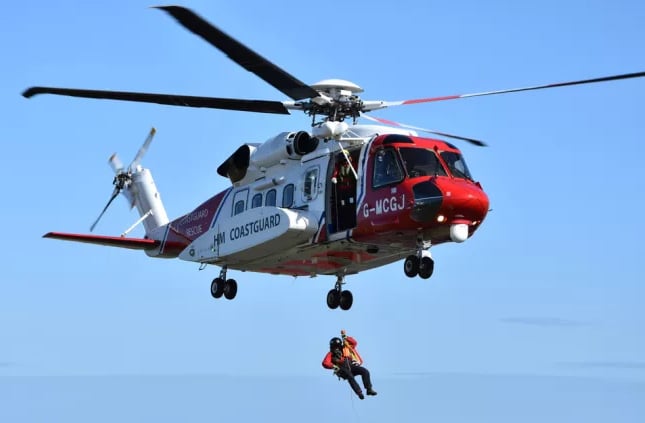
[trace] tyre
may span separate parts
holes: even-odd
[[[339,306],[340,302],[340,293],[335,289],[333,289],[328,292],[327,297],[327,304],[330,309],[335,309]]]
[[[345,290],[347,291],[342,291],[340,294],[340,299],[339,304],[341,309],[344,310],[349,310],[351,307],[353,303],[353,296],[351,292],[352,291]]]
[[[427,279],[431,277],[433,273],[434,267],[434,262],[432,258],[428,257],[423,257],[420,264],[419,269],[419,276],[424,279]]]
[[[226,299],[231,300],[235,298],[237,291],[237,282],[233,279],[228,279],[225,284],[224,287],[224,295]]]
[[[404,264],[404,272],[407,276],[411,278],[416,276],[419,272],[419,259],[417,256],[411,255],[405,259]]]
[[[224,280],[218,277],[213,280],[211,284],[211,294],[215,299],[219,298],[223,295],[225,286],[225,284]]]

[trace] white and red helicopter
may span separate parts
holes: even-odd
[[[479,183],[473,179],[459,149],[445,141],[417,136],[420,131],[483,146],[478,140],[401,124],[367,115],[371,111],[388,107],[642,77],[645,72],[634,73],[545,85],[402,101],[364,101],[359,96],[363,89],[348,81],[333,79],[307,85],[220,30],[190,10],[176,6],[157,7],[170,14],[181,24],[292,99],[287,102],[45,87],[31,87],[22,94],[29,98],[39,93],[266,113],[289,114],[289,110],[301,110],[313,119],[311,131],[283,132],[262,143],[242,145],[218,167],[217,172],[231,181],[231,187],[207,200],[185,215],[170,221],[150,172],[140,164],[154,134],[154,128],[130,165],[124,167],[115,154],[108,160],[115,172],[113,193],[91,231],[116,197],[122,193],[140,214],[140,219],[120,237],[51,232],[43,237],[141,250],[151,257],[178,258],[205,266],[211,263],[222,268],[211,284],[212,297],[233,299],[237,292],[237,281],[226,277],[229,269],[296,276],[335,275],[336,283],[327,296],[327,306],[349,310],[353,302],[352,292],[343,288],[346,276],[404,259],[404,273],[410,277],[430,278],[435,268],[429,247],[447,242],[465,242],[480,227],[489,209],[489,200]],[[141,222],[146,230],[144,238],[127,237],[128,233]],[[377,123],[368,125],[355,124],[360,116]]]

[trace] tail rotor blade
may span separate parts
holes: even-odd
[[[92,232],[110,205],[120,192],[120,188],[116,187],[115,188],[109,200],[104,208],[98,217],[95,221],[91,226],[90,228],[90,232]]]
[[[142,158],[145,154],[157,130],[153,127],[150,131],[146,139],[141,147],[138,151],[135,157],[130,165],[130,170],[133,171],[139,165]]]
[[[114,170],[115,174],[118,174],[124,170],[124,167],[121,161],[118,157],[116,153],[115,153],[109,158],[108,162],[113,170]]]

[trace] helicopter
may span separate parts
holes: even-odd
[[[311,130],[285,131],[259,143],[244,143],[217,167],[217,173],[230,181],[230,186],[181,216],[170,221],[150,170],[140,165],[157,131],[153,128],[130,164],[125,166],[115,153],[108,161],[115,174],[112,195],[90,229],[91,233],[117,196],[123,195],[139,214],[139,219],[119,236],[54,232],[43,235],[48,238],[140,250],[154,258],[175,258],[200,264],[200,270],[211,264],[220,267],[219,275],[211,281],[210,293],[215,298],[235,299],[239,287],[236,280],[228,277],[228,269],[298,277],[324,275],[337,277],[325,300],[329,309],[349,310],[353,303],[353,292],[344,288],[346,276],[403,260],[403,271],[407,277],[431,278],[435,265],[430,248],[446,242],[463,243],[475,234],[489,213],[490,201],[481,184],[472,177],[461,151],[445,138],[485,146],[480,140],[398,123],[369,115],[376,110],[392,107],[643,77],[643,72],[508,89],[397,101],[371,101],[360,98],[363,88],[347,80],[329,79],[307,85],[185,7],[175,6],[155,7],[171,15],[177,22],[290,98],[288,102],[35,86],[23,91],[24,98],[45,94],[276,114],[301,111],[311,118]],[[141,223],[146,233],[143,238],[129,237],[129,233]],[[356,123],[361,118],[374,122],[370,124]],[[423,132],[440,138],[419,136]]]

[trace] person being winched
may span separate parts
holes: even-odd
[[[360,375],[367,395],[378,395],[373,389],[368,369],[362,366],[363,361],[356,349],[357,342],[352,336],[347,336],[343,329],[341,332],[341,338],[335,337],[330,340],[330,350],[323,359],[322,366],[327,369],[333,369],[335,375],[348,381],[352,389],[361,400],[365,398],[359,385],[355,379],[355,375]]]

